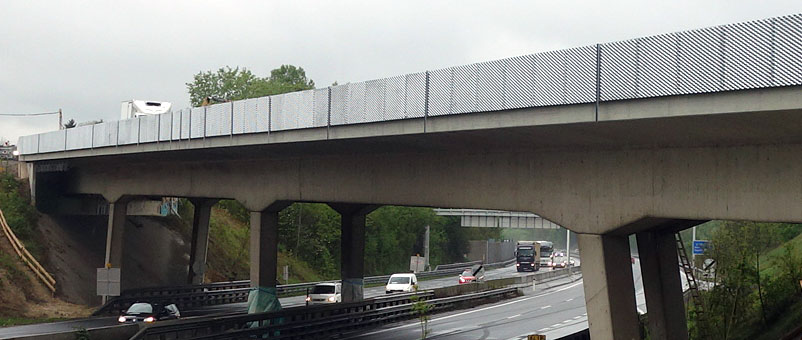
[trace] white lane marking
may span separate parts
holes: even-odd
[[[569,319],[567,320],[565,320],[561,323],[569,323],[573,321],[574,320]]]
[[[552,307],[551,305],[547,305],[545,306],[544,306],[540,308],[541,310],[546,309]]]
[[[552,328],[556,328],[561,326],[561,324],[559,323],[549,326]]]
[[[509,319],[515,318],[521,316],[521,314],[517,314],[509,317],[506,318]]]
[[[582,316],[577,316],[572,319],[576,320],[582,318]]]
[[[434,322],[474,313],[497,308],[545,296],[553,294],[559,292],[564,291],[582,284],[583,282],[581,281],[576,283],[554,291],[545,293],[538,295],[513,301],[498,305],[477,309],[461,313],[451,315],[435,319],[431,319],[429,322],[430,324]],[[409,324],[403,325],[391,328],[379,330],[372,332],[356,335],[361,337],[395,330],[403,328],[415,326],[419,326],[419,323],[411,323]]]
[[[549,327],[545,327],[547,328],[543,328],[536,331],[539,333],[540,332],[544,332],[550,330],[550,328]]]
[[[569,302],[573,300],[573,298],[572,298],[565,300],[565,302]]]

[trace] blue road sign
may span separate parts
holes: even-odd
[[[709,247],[709,242],[711,241],[701,240],[695,240],[697,241],[693,241],[693,253],[694,255],[698,255],[703,254],[708,247]]]

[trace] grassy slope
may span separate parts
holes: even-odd
[[[758,330],[746,338],[751,340],[772,340],[781,339],[782,337],[798,327],[802,324],[802,299],[790,306],[782,318],[772,323],[766,328]],[[761,255],[761,262],[767,265],[761,269],[761,276],[767,277],[775,274],[777,270],[772,263],[772,259],[780,256],[784,256],[784,246],[791,243],[794,247],[794,252],[798,255],[802,254],[802,233],[791,240]]]
[[[211,282],[248,279],[249,275],[249,226],[243,223],[224,209],[216,207],[212,210],[208,263],[206,279]],[[284,285],[283,270],[284,265],[289,265],[289,283],[320,281],[321,277],[314,269],[304,262],[283,251],[279,250],[278,261],[278,273],[279,281]]]

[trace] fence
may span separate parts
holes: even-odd
[[[21,137],[19,143],[21,155],[135,144],[176,142],[185,140],[310,128],[329,128],[333,126],[374,122],[558,105],[596,103],[619,100],[785,86],[802,85],[802,14],[788,16],[541,53],[324,88],[231,102],[120,121],[116,121]]]

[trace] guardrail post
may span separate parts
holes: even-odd
[[[364,256],[366,215],[379,207],[374,205],[348,204],[328,204],[335,210],[341,214],[341,268],[342,290],[342,302],[352,302],[364,300]]]

